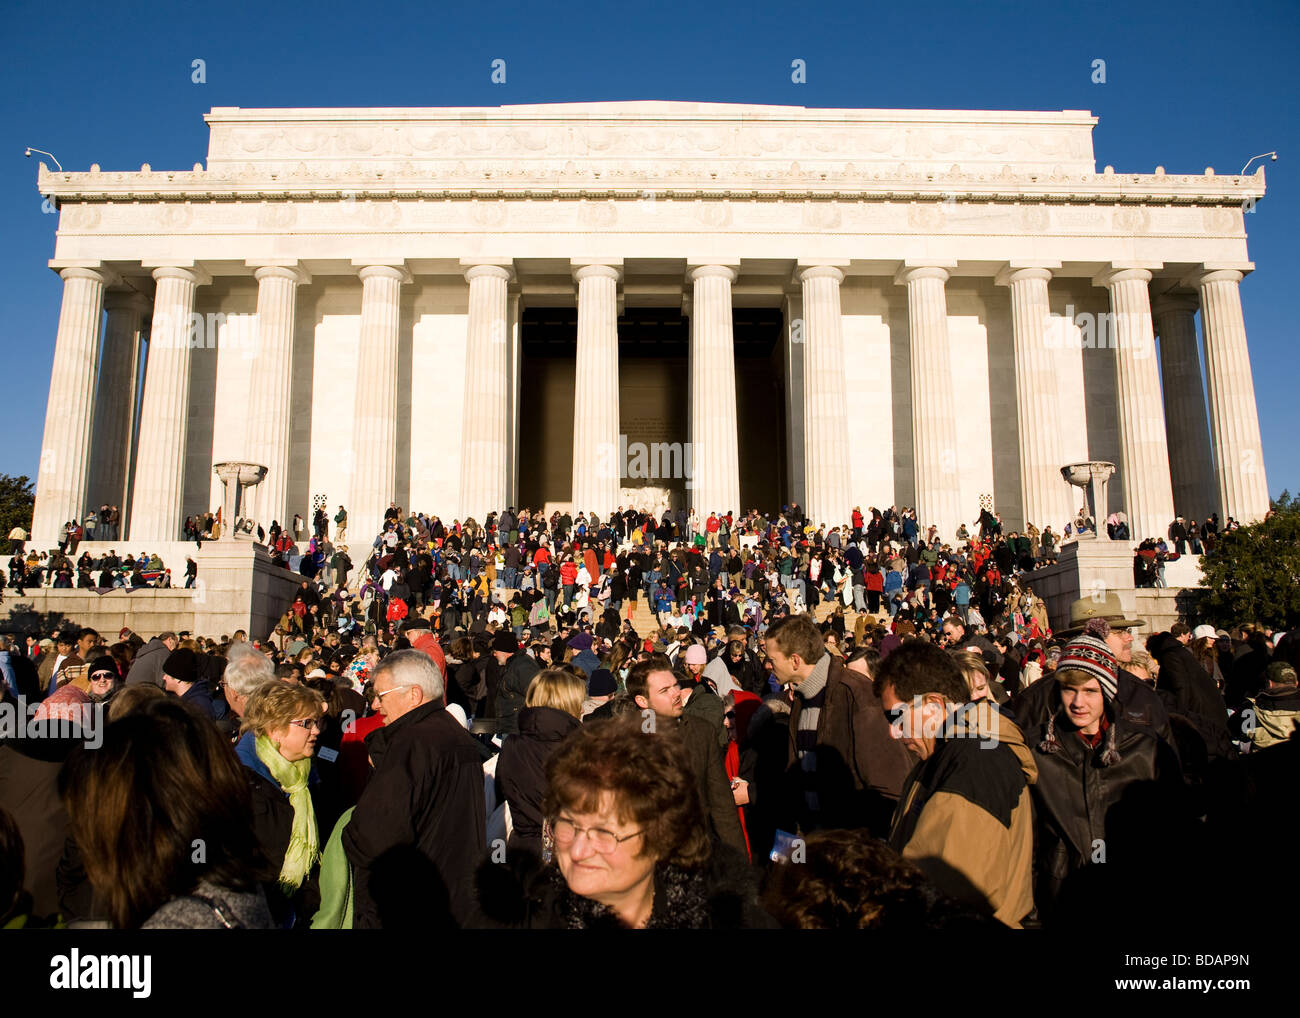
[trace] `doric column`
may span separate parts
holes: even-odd
[[[1259,520],[1268,511],[1269,502],[1255,394],[1239,290],[1242,273],[1234,270],[1205,271],[1199,278],[1207,380],[1221,525],[1230,516],[1244,524]]]
[[[261,526],[269,528],[274,520],[285,526],[291,521],[288,484],[291,456],[291,417],[296,295],[298,284],[308,282],[310,277],[300,268],[288,266],[265,266],[255,269],[258,291],[255,355],[249,400],[249,461],[267,467],[266,476],[255,489],[256,516]],[[306,507],[302,507],[304,517],[310,516]]]
[[[107,273],[87,268],[65,268],[60,272],[64,285],[47,409],[32,526],[32,542],[43,551],[60,542],[59,534],[68,521],[81,519],[85,509],[89,471],[91,434],[99,353],[100,328]]]
[[[1160,362],[1165,412],[1166,435],[1175,511],[1187,519],[1204,520],[1217,506],[1212,457],[1195,323],[1198,302],[1193,295],[1166,295],[1155,298],[1151,305],[1159,340]]]
[[[741,512],[739,482],[738,435],[731,287],[738,275],[732,267],[714,264],[691,269],[689,277],[693,283],[693,308],[690,344],[690,389],[691,493],[688,498],[703,519],[710,513]]]
[[[1148,269],[1113,269],[1099,277],[1109,290],[1112,313],[1112,341],[1115,351],[1117,385],[1116,394],[1121,455],[1120,471],[1123,490],[1123,510],[1129,518],[1131,539],[1136,543],[1150,537],[1164,536],[1175,515],[1158,368],[1156,363],[1148,284],[1153,275]],[[1103,527],[1108,507],[1097,507],[1098,526]]]
[[[152,271],[156,284],[133,486],[129,539],[133,542],[181,540],[186,453],[188,445],[189,390],[190,379],[192,320],[197,285],[211,281],[203,271],[194,268],[160,267]],[[196,335],[193,342],[205,341],[207,337]]]
[[[803,372],[804,328],[801,292],[785,294],[782,309],[785,327],[782,339],[784,362],[786,437],[788,461],[787,494],[781,501],[797,503],[801,507],[805,506],[804,435],[804,395]]]
[[[941,540],[952,541],[964,515],[960,497],[954,396],[948,331],[945,285],[950,273],[945,267],[931,266],[906,266],[896,277],[906,284],[908,297],[913,439],[917,522],[923,534],[930,524],[938,525]]]
[[[622,469],[619,437],[619,369],[617,323],[617,287],[620,274],[619,269],[607,264],[587,264],[577,269],[574,275],[578,285],[578,304],[572,497],[574,512],[597,512],[603,521],[619,503]]]
[[[150,308],[149,300],[136,291],[108,291],[104,299],[106,313],[95,410],[91,472],[90,504],[97,509],[100,504],[116,505],[125,514],[131,439],[131,427],[136,404],[136,379],[145,320]]]
[[[481,523],[489,512],[500,512],[507,507],[508,497],[510,379],[508,369],[508,306],[507,287],[512,275],[510,268],[484,263],[470,267],[465,274],[469,287],[464,410],[460,477],[461,519],[472,517]]]
[[[354,425],[352,451],[353,480],[348,507],[350,539],[359,546],[367,549],[380,530],[385,512],[396,496],[396,475],[400,286],[411,279],[407,270],[391,265],[373,265],[360,268],[359,276],[363,283],[360,336],[354,408]]]
[[[804,463],[806,512],[814,524],[839,525],[852,509],[849,503],[849,462],[840,291],[844,275],[838,267],[817,264],[799,272],[804,318],[803,349]]]
[[[1062,480],[1060,469],[1064,464],[1060,428],[1058,389],[1053,350],[1048,340],[1050,310],[1048,292],[1051,270],[1042,266],[1005,269],[995,281],[1010,288],[1016,380],[1017,418],[1023,524],[1032,523],[1040,530],[1049,525],[1059,534],[1071,517],[1068,485]]]

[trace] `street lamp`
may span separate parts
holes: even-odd
[[[1241,174],[1244,176],[1248,167],[1255,161],[1266,157],[1270,157],[1270,161],[1277,161],[1278,155],[1276,151],[1271,152],[1268,152],[1252,157],[1242,169]]]
[[[25,156],[29,158],[32,156],[33,152],[49,156],[55,164],[56,168],[59,172],[62,172],[62,168],[57,159],[50,152],[29,147],[25,149]]]

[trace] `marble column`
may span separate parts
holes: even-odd
[[[786,479],[788,491],[781,501],[805,506],[804,435],[804,395],[803,372],[804,326],[801,293],[787,293],[783,300],[782,310],[785,328],[782,338],[785,375],[785,407],[788,472]]]
[[[1270,507],[1255,394],[1239,290],[1242,273],[1234,270],[1205,271],[1199,278],[1207,383],[1221,525],[1231,516],[1244,525],[1261,519]]]
[[[734,268],[714,264],[692,269],[688,275],[693,284],[693,305],[690,358],[690,406],[691,475],[687,480],[692,490],[688,498],[703,519],[710,513],[742,512],[740,497],[735,362],[732,316],[732,285],[738,276]]]
[[[1192,295],[1166,294],[1152,301],[1152,310],[1159,339],[1160,366],[1164,400],[1166,433],[1175,511],[1187,519],[1204,520],[1217,506],[1212,456],[1195,322],[1198,300]]]
[[[937,525],[941,541],[952,542],[964,517],[975,517],[979,507],[962,507],[958,466],[955,403],[949,343],[945,286],[950,271],[940,266],[906,266],[897,276],[907,286],[910,344],[913,444],[917,522],[923,535],[931,524]]]
[[[63,528],[68,521],[83,519],[87,498],[93,417],[99,353],[100,330],[105,287],[109,277],[106,272],[87,268],[65,268],[60,272],[64,285],[45,423],[31,533],[33,545],[43,551],[57,545]]]
[[[137,392],[135,385],[145,321],[151,307],[147,297],[135,291],[108,291],[104,300],[106,312],[95,409],[90,497],[90,503],[97,510],[101,504],[115,505],[125,514],[132,433]]]
[[[262,266],[254,272],[258,285],[256,346],[249,398],[249,462],[265,466],[266,472],[255,496],[257,522],[269,530],[273,520],[290,529],[294,513],[289,505],[289,479],[291,452],[293,360],[297,287],[310,279],[300,268],[289,266]],[[308,507],[298,507],[305,519],[311,520]]]
[[[385,512],[396,496],[396,480],[400,287],[411,278],[405,269],[389,265],[370,265],[358,271],[363,285],[353,428],[352,469],[348,527],[350,543],[367,550],[381,528]]]
[[[838,267],[817,265],[799,271],[804,319],[802,362],[803,372],[805,511],[815,525],[839,526],[850,514],[848,441],[840,289],[844,274]]]
[[[192,333],[192,319],[197,285],[211,281],[200,269],[161,266],[153,271],[156,286],[148,352],[132,498],[129,538],[134,544],[182,539],[184,485],[188,435],[191,344],[207,347],[209,336]]]
[[[578,312],[575,393],[572,499],[574,512],[596,512],[604,521],[618,504],[623,465],[620,451],[619,372],[617,321],[617,290],[620,270],[608,264],[587,264],[577,269],[574,275],[578,285]]]
[[[511,269],[498,265],[486,264],[471,266],[465,273],[469,286],[464,408],[460,476],[460,519],[471,517],[481,524],[489,512],[500,512],[507,508],[510,453],[508,429],[511,379],[508,368],[509,335],[507,286],[512,277]]]
[[[1114,349],[1117,385],[1116,394],[1121,455],[1120,470],[1123,494],[1123,510],[1128,517],[1131,540],[1136,543],[1150,537],[1164,536],[1175,514],[1159,374],[1156,358],[1148,286],[1153,274],[1148,269],[1113,269],[1099,277],[1109,290],[1112,316],[1111,342]],[[1106,507],[1097,508],[1097,526],[1105,526]]]
[[[1012,314],[1022,515],[1023,526],[1033,523],[1040,531],[1050,525],[1058,535],[1072,518],[1068,486],[1062,483],[1060,470],[1064,463],[1060,426],[1058,388],[1054,351],[1048,337],[1050,310],[1048,292],[1051,270],[1044,267],[1011,268],[998,276],[997,283],[1009,286]]]

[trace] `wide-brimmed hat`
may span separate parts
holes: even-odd
[[[1072,602],[1070,610],[1070,625],[1055,634],[1059,638],[1067,638],[1082,633],[1088,622],[1095,618],[1104,619],[1112,629],[1129,629],[1141,627],[1146,624],[1145,620],[1137,619],[1126,619],[1118,594],[1114,592],[1107,592],[1100,601],[1092,596],[1081,598]]]

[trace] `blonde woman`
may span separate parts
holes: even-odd
[[[587,694],[586,681],[567,669],[555,668],[541,671],[532,679],[527,691],[524,708],[518,713],[518,734],[509,736],[504,742],[497,766],[496,775],[510,808],[513,830],[507,845],[507,853],[527,850],[540,858],[542,850],[542,803],[546,790],[545,770],[547,761],[564,739],[579,728],[583,702]]]
[[[243,735],[235,747],[237,756],[246,770],[253,799],[254,831],[263,853],[280,875],[276,885],[265,888],[272,914],[281,927],[307,926],[319,906],[318,863],[322,842],[319,825],[313,786],[319,787],[311,766],[317,740],[322,729],[323,699],[309,687],[277,681],[261,686],[248,699],[243,718]]]

